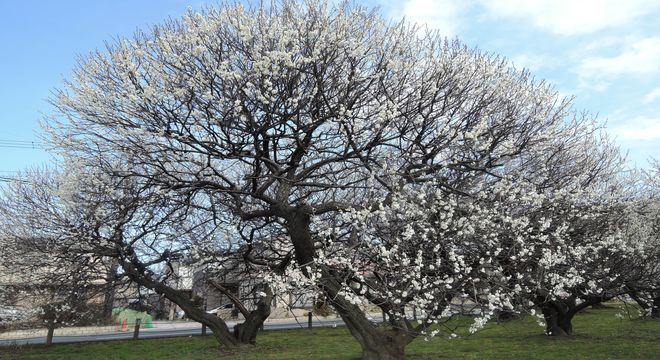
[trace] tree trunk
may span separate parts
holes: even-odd
[[[55,327],[54,320],[49,320],[47,324],[47,331],[46,342],[46,346],[51,346],[53,342],[54,331]]]
[[[396,360],[405,359],[404,345],[396,341],[391,341],[391,339],[385,339],[385,341],[378,341],[375,343],[369,342],[362,344],[362,360]]]
[[[237,309],[241,312],[245,319],[244,323],[238,325],[238,333],[233,335],[242,343],[247,344],[256,344],[256,337],[259,330],[262,326],[264,322],[269,316],[271,312],[271,307],[273,296],[271,289],[267,285],[265,291],[266,295],[261,297],[257,305],[256,309],[252,311],[248,311],[244,304],[226,288],[210,278],[209,283],[229,298]]]
[[[391,330],[381,330],[367,319],[363,311],[356,305],[351,303],[339,295],[342,285],[328,268],[321,268],[321,281],[318,285],[330,303],[340,316],[353,336],[360,344],[362,348],[362,358],[371,360],[398,359],[405,359],[404,347],[414,339],[414,335],[407,331],[407,327],[402,327]],[[314,263],[315,253],[310,228],[310,216],[311,210],[310,206],[303,205],[292,211],[288,208],[287,217],[287,230],[294,246],[296,262],[302,267]]]
[[[110,321],[112,317],[112,311],[114,306],[115,296],[115,291],[116,275],[118,268],[118,264],[115,260],[111,260],[112,264],[106,273],[106,278],[105,291],[103,303],[103,312],[102,316],[104,321]]]
[[[353,336],[360,344],[362,348],[362,359],[405,359],[405,348],[415,337],[414,332],[408,331],[408,324],[404,323],[399,323],[394,328],[389,330],[381,329],[373,323],[369,321],[360,307],[349,302],[343,297],[338,295],[341,286],[339,282],[333,277],[328,269],[322,269],[322,275],[324,292],[329,302],[335,309],[342,319]]]
[[[660,317],[660,296],[657,296],[650,299],[643,296],[639,293],[635,291],[630,291],[628,294],[640,307],[646,311],[650,311],[650,316],[656,318]]]
[[[546,333],[550,336],[563,336],[572,334],[572,316],[569,314],[557,308],[557,306],[550,304],[544,304],[541,308],[543,313],[546,324]]]
[[[521,317],[520,316],[519,314],[513,311],[509,310],[502,310],[498,312],[498,316],[497,317],[498,321],[506,321],[515,320]]]
[[[273,295],[269,288],[266,290],[267,295],[261,298],[257,304],[257,308],[249,313],[241,327],[238,339],[241,343],[248,344],[256,344],[256,337],[259,330],[262,326],[265,320],[267,319],[271,312],[271,306]]]
[[[102,315],[103,321],[110,321],[112,317],[112,313],[115,297],[115,291],[112,287],[108,287],[104,296]]]

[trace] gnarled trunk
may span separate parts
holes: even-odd
[[[405,359],[405,347],[414,339],[414,335],[407,331],[405,327],[397,328],[390,330],[386,330],[380,329],[366,318],[363,311],[357,306],[349,302],[341,296],[338,295],[340,284],[330,276],[325,275],[330,272],[324,269],[322,279],[328,279],[323,282],[324,291],[330,303],[342,318],[353,337],[359,342],[362,348],[362,359],[378,360],[389,359]]]
[[[237,331],[233,334],[241,343],[248,344],[256,344],[256,337],[259,330],[262,326],[265,320],[270,316],[273,294],[270,287],[266,286],[265,291],[265,296],[261,297],[257,304],[256,309],[248,311],[243,302],[226,288],[214,280],[209,280],[209,283],[230,299],[234,305],[241,313],[245,317],[245,322],[237,325]]]
[[[641,308],[647,311],[650,311],[650,316],[656,318],[660,318],[660,296],[656,296],[652,297],[651,296],[645,297],[637,291],[630,291],[628,294]]]
[[[264,322],[270,314],[273,295],[269,288],[266,290],[266,296],[261,297],[257,305],[256,309],[249,312],[244,323],[239,325],[240,329],[238,339],[242,343],[256,344],[256,337],[259,330]]]
[[[571,321],[573,316],[570,312],[564,311],[554,304],[546,303],[541,307],[546,324],[546,333],[550,336],[558,336],[571,335],[573,330]]]
[[[407,343],[402,343],[394,338],[387,336],[377,339],[373,339],[377,341],[369,341],[361,344],[363,349],[362,354],[362,359],[367,360],[394,360],[405,359],[405,354],[404,350]]]
[[[339,294],[342,287],[340,283],[328,268],[321,268],[322,275],[319,286],[330,303],[340,316],[353,336],[360,344],[362,348],[362,358],[371,360],[400,359],[405,359],[405,346],[413,340],[415,336],[404,329],[382,330],[368,320],[363,311],[356,305],[348,301]],[[310,230],[310,209],[304,205],[294,209],[288,209],[286,216],[287,222],[287,229],[295,249],[295,257],[299,266],[314,263],[314,250],[313,241]]]
[[[506,321],[515,320],[520,318],[520,314],[510,310],[502,310],[497,313],[497,320],[500,321]]]
[[[546,300],[540,295],[537,300],[544,316],[546,323],[546,331],[548,335],[553,336],[571,335],[573,333],[572,320],[576,314],[590,306],[597,305],[612,298],[617,295],[614,293],[606,295],[588,297],[579,299],[572,296],[566,299]]]

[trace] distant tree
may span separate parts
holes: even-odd
[[[660,317],[660,161],[653,161],[651,169],[644,173],[641,188],[635,199],[625,214],[627,221],[625,229],[626,234],[636,255],[633,262],[629,263],[627,269],[628,273],[626,286],[629,291],[628,293],[642,309],[644,314],[653,317]]]
[[[519,217],[530,222],[529,236],[508,238],[507,233],[520,234],[508,231],[501,235],[505,240],[502,253],[498,257],[498,261],[509,275],[513,277],[512,286],[519,291],[519,308],[533,311],[535,307],[540,307],[546,326],[546,333],[553,336],[568,335],[573,332],[572,319],[579,311],[624,294],[627,266],[634,262],[635,257],[620,229],[622,222],[618,217],[625,208],[625,204],[619,198],[597,193],[587,193],[578,190],[568,196],[556,194],[542,201],[539,207],[532,206],[526,209],[527,215]]]
[[[196,209],[199,199],[195,198],[180,199],[153,192],[150,187],[126,180],[117,181],[78,164],[70,164],[61,172],[35,172],[9,185],[2,197],[3,229],[11,241],[11,252],[4,253],[20,261],[8,262],[8,267],[17,273],[37,274],[45,279],[45,283],[61,292],[74,286],[74,290],[85,286],[100,290],[94,296],[113,291],[110,285],[118,285],[129,281],[162,295],[182,308],[188,317],[208,326],[220,343],[231,346],[243,343],[254,343],[257,331],[270,312],[258,307],[249,311],[242,335],[237,338],[232,335],[222,319],[205,311],[199,302],[199,294],[182,291],[170,278],[176,274],[172,264],[185,260],[194,264],[220,266],[226,261],[243,261],[243,253],[233,254],[232,227],[220,218],[201,218]],[[109,266],[113,271],[113,278],[101,287],[95,284],[102,279]],[[73,309],[72,303],[64,301],[63,305],[52,309]],[[256,252],[250,256],[254,264],[260,261]],[[85,267],[71,265],[83,258]],[[24,281],[29,285],[38,283],[34,278]],[[72,322],[82,317],[68,316]],[[81,296],[71,296],[72,300],[80,300]],[[79,291],[67,293],[77,295]]]
[[[22,304],[28,310],[20,321],[29,321],[31,317],[56,326],[104,322],[109,320],[113,299],[105,294],[112,293],[116,276],[106,258],[86,251],[67,240],[67,231],[80,221],[83,214],[56,200],[60,187],[55,174],[48,170],[32,170],[22,173],[19,179],[3,186],[0,196],[0,243],[2,250],[0,257],[3,267],[3,281],[11,285],[14,303]]]
[[[635,258],[628,240],[621,231],[627,220],[621,217],[628,205],[629,198],[627,184],[621,176],[624,160],[606,136],[595,134],[577,139],[569,137],[557,138],[548,143],[547,152],[552,155],[522,171],[527,182],[518,182],[518,189],[511,189],[511,193],[524,194],[521,199],[509,194],[497,201],[508,216],[489,230],[499,239],[497,260],[516,295],[516,310],[533,311],[539,306],[545,322],[547,334],[555,336],[572,333],[572,317],[583,309],[613,298],[623,293],[628,264],[633,263]]]

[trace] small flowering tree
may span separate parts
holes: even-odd
[[[532,310],[540,306],[546,325],[546,333],[550,335],[570,334],[572,330],[571,320],[578,311],[622,294],[628,272],[625,267],[633,263],[636,256],[631,250],[631,244],[621,231],[628,221],[620,216],[628,206],[623,186],[618,176],[621,160],[616,151],[605,142],[599,145],[587,140],[578,142],[555,154],[564,159],[573,159],[574,163],[562,162],[545,165],[545,175],[521,187],[519,183],[498,200],[507,216],[490,230],[498,237],[497,256],[498,262],[518,295],[517,310]],[[589,157],[576,156],[575,151],[591,153]]]
[[[495,251],[477,236],[490,233],[478,223],[484,219],[494,223],[503,215],[491,213],[479,194],[502,195],[497,185],[505,179],[509,189],[530,181],[526,178],[551,179],[544,165],[561,158],[567,166],[582,164],[568,152],[557,156],[554,145],[570,147],[580,138],[592,139],[596,130],[548,85],[510,67],[504,59],[477,51],[406,23],[391,24],[367,9],[347,5],[331,6],[322,1],[284,2],[249,10],[238,5],[194,13],[119,42],[85,59],[52,102],[59,110],[59,117],[49,122],[55,145],[76,162],[97,159],[107,176],[146,184],[153,192],[187,198],[204,197],[203,206],[212,218],[220,206],[250,232],[276,221],[282,228],[294,261],[287,281],[307,282],[323,293],[361,345],[364,359],[401,359],[406,345],[428,329],[410,323],[402,315],[407,304],[423,309],[425,319],[432,322],[449,313],[451,297],[465,295],[484,305],[486,318],[498,307],[507,306],[512,294],[505,292],[498,264],[478,251]],[[391,326],[383,329],[371,323],[359,305],[366,300],[390,314]]]
[[[543,156],[515,158],[505,164],[507,168],[499,181],[485,188],[475,196],[491,210],[481,237],[484,244],[480,261],[495,262],[486,271],[506,284],[501,291],[510,294],[512,298],[500,311],[535,311],[536,307],[541,307],[548,334],[555,335],[566,334],[572,332],[571,319],[580,310],[621,294],[627,272],[623,265],[634,263],[630,243],[621,232],[627,221],[619,216],[627,207],[629,196],[620,175],[623,162],[617,148],[590,123],[574,123],[568,131],[542,143]]]
[[[3,250],[0,259],[3,265],[3,282],[11,284],[14,302],[30,305],[34,308],[27,312],[28,316],[16,321],[29,321],[29,314],[36,314],[38,319],[51,326],[97,323],[107,321],[110,315],[106,309],[112,307],[112,301],[104,294],[111,293],[115,276],[105,259],[82,250],[78,245],[66,240],[67,232],[80,218],[80,213],[67,210],[63,203],[56,201],[58,192],[56,177],[49,171],[32,170],[24,172],[19,179],[4,186],[0,195],[0,237]]]
[[[630,264],[634,258],[626,239],[622,236],[619,228],[620,222],[616,220],[616,212],[624,208],[623,204],[617,204],[618,199],[607,199],[601,194],[594,195],[584,191],[577,190],[569,194],[556,193],[524,208],[527,214],[516,216],[518,224],[513,223],[505,224],[506,231],[501,236],[502,242],[498,260],[505,274],[513,279],[512,283],[520,298],[517,302],[519,309],[531,309],[540,306],[546,325],[546,334],[554,336],[573,333],[571,321],[576,313],[587,307],[613,298],[623,293],[625,280],[624,264]],[[520,222],[526,224],[526,236],[519,232],[512,232],[508,226],[519,226]],[[519,234],[512,239],[504,234]]]
[[[228,250],[227,232],[218,231],[219,223],[200,219],[195,216],[195,199],[186,199],[186,205],[175,198],[169,198],[148,192],[131,182],[113,182],[79,163],[68,167],[64,173],[34,171],[8,186],[0,204],[4,244],[3,263],[29,290],[44,284],[40,294],[30,291],[30,296],[45,299],[39,311],[40,317],[50,325],[79,322],[84,319],[88,303],[94,301],[128,281],[153,290],[180,306],[189,317],[210,327],[220,343],[232,345],[254,342],[256,331],[270,312],[254,311],[245,327],[255,330],[239,338],[233,337],[222,319],[207,313],[196,304],[195,297],[172,286],[166,268],[172,268],[172,263],[185,258],[200,263],[218,261],[208,256],[211,251],[223,254],[224,259],[233,256]],[[110,278],[106,278],[108,268],[113,270]]]
[[[628,275],[626,279],[626,286],[628,293],[638,304],[643,309],[642,314],[654,317],[660,317],[660,187],[660,162],[654,161],[653,168],[646,173],[643,179],[642,190],[628,208],[625,214],[627,221],[625,229],[625,236],[630,240],[635,257],[635,261],[630,263],[626,268]]]

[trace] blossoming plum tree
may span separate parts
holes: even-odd
[[[628,274],[626,278],[626,286],[628,293],[638,304],[644,310],[642,314],[654,317],[660,317],[660,187],[660,162],[654,161],[651,169],[644,174],[641,189],[637,194],[624,214],[627,221],[624,228],[625,235],[629,240],[635,261],[627,264],[626,270]]]
[[[596,131],[586,117],[571,110],[569,99],[561,99],[549,85],[509,66],[505,59],[481,52],[404,22],[392,24],[367,9],[344,4],[333,6],[321,1],[298,2],[286,1],[248,10],[237,4],[188,15],[117,42],[83,60],[53,102],[60,114],[49,122],[55,143],[66,157],[83,161],[97,158],[107,176],[148,184],[154,192],[193,198],[203,193],[210,214],[215,205],[240,220],[243,229],[281,226],[294,258],[287,281],[307,282],[323,293],[362,346],[364,359],[402,359],[405,346],[418,335],[435,331],[404,318],[405,305],[414,305],[430,323],[451,312],[450,300],[457,295],[473,298],[485,308],[477,327],[498,307],[508,307],[513,296],[496,260],[496,235],[483,240],[479,235],[490,235],[487,225],[500,222],[508,214],[496,213],[498,196],[552,179],[545,166],[560,158],[565,166],[582,163],[573,153],[552,151],[574,145],[579,138],[595,139]],[[380,307],[391,316],[388,329],[371,324],[360,305],[365,301]],[[529,202],[542,201],[547,194],[532,187]],[[509,226],[509,230],[528,231],[529,225]],[[557,181],[557,191],[570,185]],[[121,170],[106,164],[122,163]]]
[[[572,330],[571,319],[578,311],[621,294],[624,290],[626,270],[623,265],[633,263],[634,255],[628,241],[621,230],[627,220],[619,216],[628,206],[623,182],[620,175],[623,161],[617,150],[606,138],[592,137],[573,139],[566,137],[548,143],[548,152],[552,153],[551,160],[523,171],[526,181],[515,180],[515,188],[511,188],[505,195],[495,199],[500,212],[504,214],[489,230],[496,238],[497,261],[518,298],[517,309],[534,311],[534,307],[541,307],[549,335],[571,334]]]

